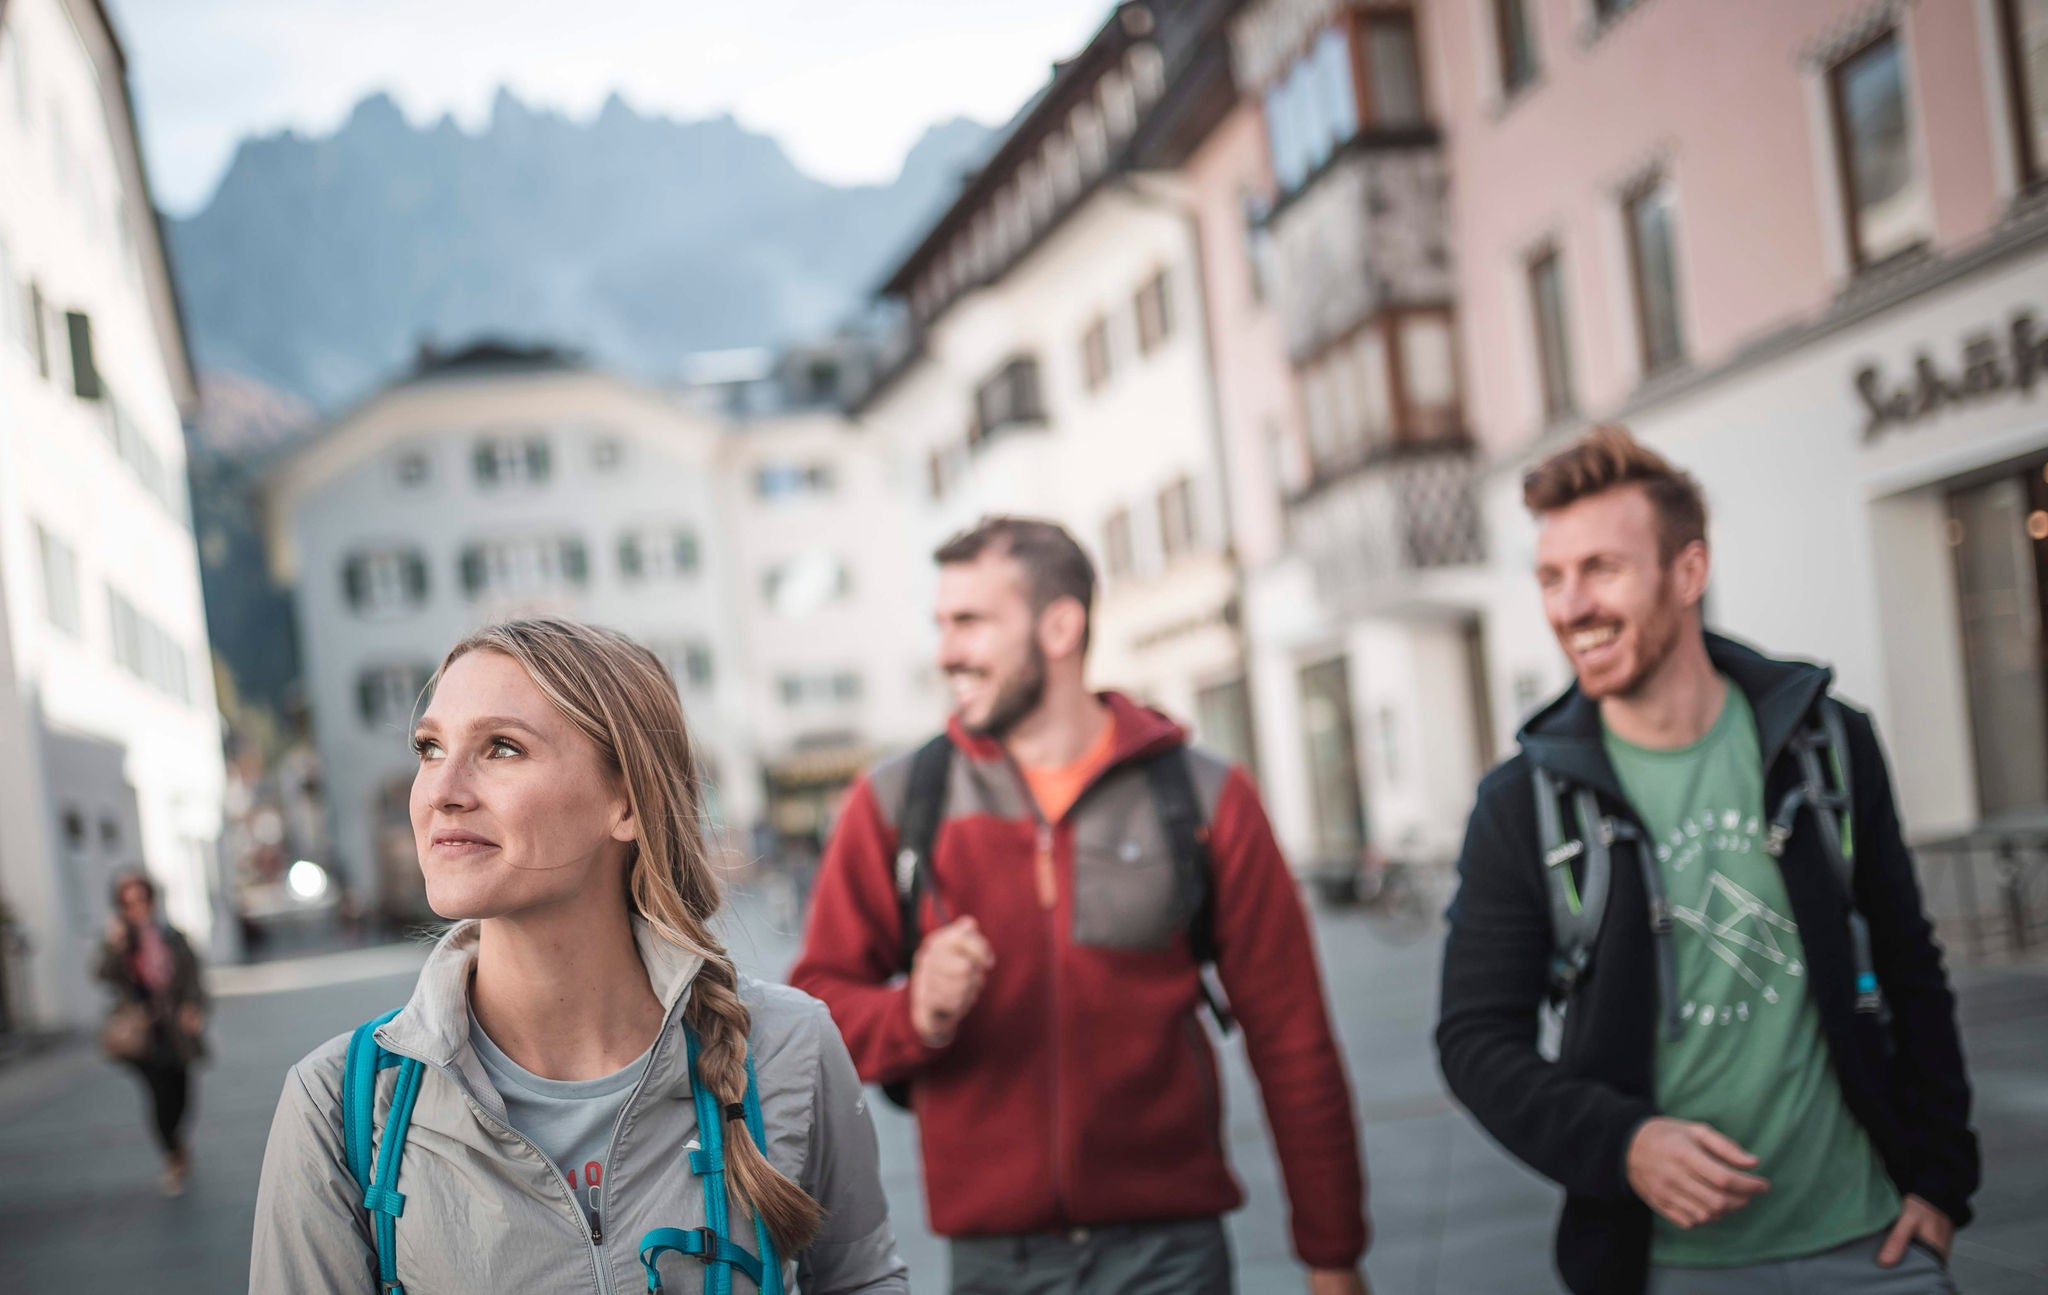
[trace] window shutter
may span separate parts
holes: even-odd
[[[361,717],[367,723],[374,723],[378,717],[377,681],[374,672],[366,671],[358,677],[358,701]]]
[[[622,573],[629,578],[638,579],[642,573],[642,563],[637,533],[629,532],[621,536],[619,543],[619,563]]]
[[[487,441],[478,444],[474,452],[474,467],[476,476],[479,481],[486,484],[494,484],[497,479],[497,461],[492,443]]]
[[[94,361],[90,316],[82,312],[73,311],[65,313],[73,368],[74,392],[80,399],[96,401],[102,397],[103,389]]]
[[[698,562],[698,551],[696,536],[690,531],[678,531],[675,537],[675,565],[680,574],[690,574],[696,570]]]
[[[536,438],[527,442],[526,453],[529,480],[536,482],[546,481],[549,477],[550,465],[549,447],[545,440]]]
[[[475,595],[484,585],[484,561],[480,546],[472,545],[465,548],[461,555],[461,569],[463,586],[466,594]]]
[[[570,537],[562,540],[560,552],[563,569],[568,579],[573,583],[579,586],[586,584],[588,575],[587,558],[583,541],[579,538]]]
[[[409,552],[406,556],[406,581],[409,598],[415,602],[422,602],[426,599],[428,586],[427,566],[422,556],[415,552]]]
[[[346,595],[351,608],[360,609],[366,595],[366,584],[365,561],[361,556],[352,556],[344,563],[344,583]]]

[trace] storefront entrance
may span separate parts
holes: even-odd
[[[1986,820],[2048,813],[2048,639],[2044,639],[2044,620],[2048,620],[2048,458],[1954,491],[1949,497],[1949,539],[1954,555],[1981,816]]]

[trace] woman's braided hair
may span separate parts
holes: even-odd
[[[587,737],[622,780],[637,827],[636,851],[627,873],[628,902],[663,939],[705,960],[692,985],[684,1018],[700,1039],[699,1072],[722,1108],[745,1100],[749,1012],[740,1000],[734,963],[709,927],[722,902],[722,889],[702,830],[700,774],[673,681],[654,653],[620,633],[557,617],[537,617],[491,625],[462,640],[445,658],[438,672],[472,651],[496,651],[518,662],[555,707]],[[824,1217],[822,1206],[772,1166],[750,1136],[735,1126],[724,1139],[731,1196],[740,1210],[757,1212],[781,1253],[792,1254],[810,1244]]]

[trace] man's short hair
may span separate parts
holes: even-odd
[[[1523,501],[1530,512],[1539,516],[1565,508],[1580,500],[1628,485],[1641,488],[1652,506],[1657,522],[1660,562],[1667,564],[1691,542],[1707,540],[1707,506],[1697,479],[1636,440],[1624,427],[1604,424],[1536,465],[1523,478]]]
[[[952,537],[934,551],[934,561],[941,566],[971,563],[990,553],[1011,558],[1024,568],[1028,594],[1034,616],[1059,598],[1072,597],[1080,603],[1084,613],[1082,647],[1085,652],[1089,641],[1096,572],[1087,554],[1067,530],[1055,523],[1040,519],[1001,515],[984,516],[974,526]]]

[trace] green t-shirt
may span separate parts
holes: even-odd
[[[1671,906],[1682,1036],[1668,1041],[1659,1029],[1656,1062],[1656,1104],[1667,1115],[1708,1123],[1758,1157],[1770,1189],[1733,1214],[1688,1232],[1656,1216],[1651,1257],[1656,1265],[1714,1267],[1759,1263],[1816,1253],[1875,1232],[1896,1218],[1901,1201],[1866,1133],[1847,1108],[1833,1073],[1807,982],[1802,946],[1777,861],[1762,848],[1767,826],[1760,741],[1749,702],[1732,682],[1715,726],[1698,742],[1677,750],[1647,750],[1604,732],[1605,751],[1650,840]]]

